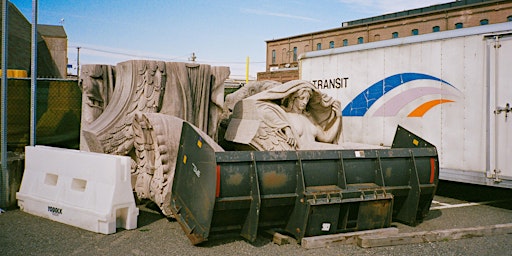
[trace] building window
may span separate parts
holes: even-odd
[[[463,23],[456,23],[455,25],[455,29],[458,29],[463,28]]]
[[[439,32],[440,31],[440,27],[439,26],[435,26],[432,28],[432,32]]]
[[[321,50],[322,49],[321,44],[322,43],[317,43],[317,50]]]
[[[418,29],[412,29],[411,31],[411,35],[418,35],[419,33]]]
[[[483,19],[481,20],[480,21],[480,25],[485,25],[489,24],[489,23],[488,19]]]
[[[345,39],[341,42],[343,42],[343,46],[348,46],[348,41],[349,40]]]
[[[397,32],[393,32],[392,34],[392,38],[398,38],[399,37],[399,33]]]
[[[330,41],[329,46],[329,48],[334,48],[334,41]]]
[[[362,37],[360,37],[357,39],[358,43],[359,44],[365,43],[364,42],[364,38]]]
[[[272,64],[275,64],[276,62],[276,51],[274,50],[272,50]]]
[[[512,21],[512,15],[507,17],[507,21],[510,21],[508,22]]]
[[[293,50],[293,62],[297,62],[297,47],[294,47]]]
[[[380,41],[380,34],[375,34],[374,37],[374,41]]]

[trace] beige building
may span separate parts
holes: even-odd
[[[38,25],[37,50],[37,77],[44,78],[67,78],[67,36],[64,30],[63,26],[43,25]],[[31,43],[32,39],[31,24],[22,13],[18,10],[14,4],[9,3],[8,22],[8,69],[26,71],[29,76],[31,76]],[[0,52],[0,56],[4,53]]]
[[[266,62],[266,71],[258,73],[257,80],[272,80],[283,82],[299,79],[298,60],[302,53],[384,40],[455,29],[471,27],[512,21],[512,0],[458,0],[458,1],[415,9],[357,20],[344,22],[341,27],[283,38],[265,41],[267,45]]]
[[[42,37],[45,42],[49,52],[60,74],[60,78],[67,78],[67,66],[68,62],[67,53],[67,36],[63,26],[51,25],[43,25],[41,24],[37,26],[39,35]]]

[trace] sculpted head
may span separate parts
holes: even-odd
[[[308,103],[309,103],[310,98],[313,93],[312,89],[307,87],[305,87],[298,90],[289,96],[284,98],[283,99],[281,103],[282,107],[288,112],[301,113],[305,111]]]

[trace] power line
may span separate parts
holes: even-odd
[[[75,49],[79,47],[86,50],[99,52],[111,54],[124,56],[138,58],[152,59],[163,60],[173,61],[176,60],[183,60],[187,61],[189,56],[191,56],[189,54],[182,56],[172,58],[168,58],[152,56],[133,54],[129,53],[110,50],[106,50],[97,48],[87,47],[75,46],[71,45],[67,47],[70,48]],[[197,61],[195,62],[202,63],[213,63],[234,64],[246,64],[246,62],[244,61]],[[263,61],[252,61],[249,63],[254,64],[263,64],[267,62]]]
[[[185,56],[173,58],[165,58],[153,56],[147,56],[122,52],[101,49],[88,47],[72,46],[67,47],[70,48],[75,48],[79,47],[86,50],[99,52],[117,55],[127,56],[131,57],[142,58],[150,58],[164,60],[173,60],[181,58],[182,58]]]

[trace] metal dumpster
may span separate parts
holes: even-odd
[[[438,182],[438,160],[436,148],[399,126],[391,149],[352,150],[298,151],[215,151],[191,125],[184,122],[172,190],[171,208],[174,215],[193,244],[198,244],[219,233],[230,231],[240,231],[240,235],[252,242],[256,239],[258,228],[278,228],[294,236],[299,240],[304,237],[389,227],[392,219],[411,225],[421,222],[429,210]]]

